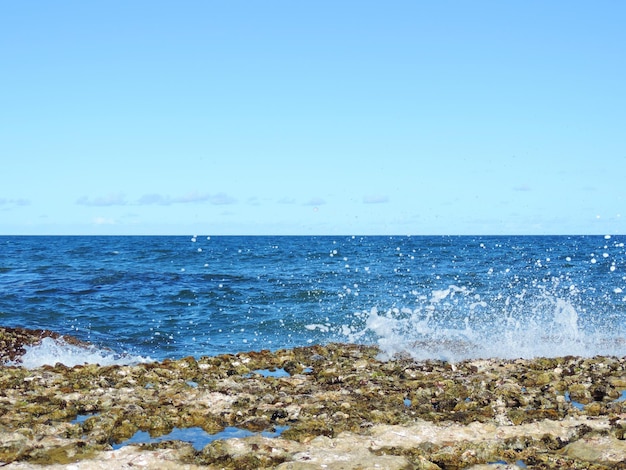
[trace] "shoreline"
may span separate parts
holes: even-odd
[[[39,468],[40,464],[89,469],[133,464],[150,468],[270,468],[291,469],[334,468],[416,468],[421,469],[484,468],[626,468],[626,357],[567,357],[508,360],[494,359],[465,360],[454,363],[396,358],[386,362],[377,361],[377,347],[348,344],[329,344],[274,351],[263,351],[127,365],[44,366],[36,369],[0,365],[0,464],[9,469]],[[37,330],[0,328],[1,364],[43,337],[60,337]],[[194,429],[209,436],[233,427],[255,434],[240,438],[217,438],[198,448],[182,440],[157,440],[173,431]],[[145,443],[124,445],[125,441],[141,432],[149,433]]]

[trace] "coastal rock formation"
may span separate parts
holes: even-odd
[[[60,364],[32,369],[19,368],[20,345],[37,344],[37,338],[58,336],[0,327],[0,417],[0,463],[9,469],[39,468],[40,463],[60,468],[96,469],[122,465],[144,468],[207,468],[354,469],[372,468],[405,469],[515,468],[626,468],[626,357],[568,357],[527,360],[469,360],[456,363],[412,360],[402,357],[380,362],[376,347],[339,344],[319,345],[288,350],[254,352],[122,366],[87,365],[68,367]]]

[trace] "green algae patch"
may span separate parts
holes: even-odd
[[[82,441],[57,447],[34,449],[29,452],[27,460],[32,463],[42,465],[59,464],[64,465],[76,462],[80,460],[86,460],[91,458],[98,452],[102,450],[102,447],[88,446]]]

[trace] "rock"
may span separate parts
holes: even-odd
[[[204,448],[197,460],[207,464],[217,463],[228,468],[243,469],[272,468],[291,458],[295,454],[302,451],[305,447],[299,443],[279,438],[274,439],[258,436],[253,436],[245,439],[230,439],[222,441],[215,441]]]
[[[272,352],[266,351],[124,366],[47,366],[30,370],[21,367],[0,365],[0,464],[10,469],[39,468],[38,463],[54,464],[51,468],[192,468],[201,467],[235,469],[260,468],[304,469],[309,468],[405,468],[435,470],[445,468],[513,468],[533,465],[539,468],[619,468],[625,456],[626,402],[620,399],[625,388],[626,358],[584,358],[570,357],[527,360],[481,359],[450,364],[442,361],[416,361],[402,357],[380,362],[377,348],[369,346],[330,344]],[[198,450],[180,439],[111,449],[112,444],[121,445],[138,430],[154,440],[173,431],[192,428],[206,439]],[[17,355],[20,347],[41,340],[41,331],[0,328],[0,350],[4,344],[3,360]],[[245,438],[210,437],[230,426],[256,434]],[[270,378],[252,371],[283,369],[292,376]],[[259,434],[265,432],[282,433],[277,438]]]
[[[2,432],[0,435],[0,462],[4,462],[9,461],[20,455],[20,451],[29,443],[29,437],[19,432]]]
[[[343,433],[333,439],[322,436],[315,438],[307,445],[306,449],[289,457],[289,461],[281,464],[277,468],[283,470],[309,470],[321,468],[331,470],[384,469],[395,470],[414,469],[415,467],[408,459],[402,456],[388,455],[379,455],[372,452],[368,446],[368,442],[360,436],[349,433]]]
[[[588,462],[607,464],[613,464],[622,463],[626,469],[626,441],[617,439],[611,436],[594,436],[590,437],[585,437],[569,444],[563,449],[562,454],[571,458]]]
[[[38,465],[20,462],[9,464],[5,468],[9,470],[43,469],[48,470],[110,470],[114,468],[131,468],[169,470],[199,470],[206,468],[198,465],[182,463],[180,458],[185,453],[175,449],[144,450],[133,446],[129,446],[115,451],[101,452],[94,455],[91,459],[67,464],[48,464],[43,467]]]

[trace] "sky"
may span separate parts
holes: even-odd
[[[0,1],[0,235],[128,235],[261,235],[625,234],[626,225],[626,2],[614,1],[334,1],[122,1],[44,0],[36,2]]]

